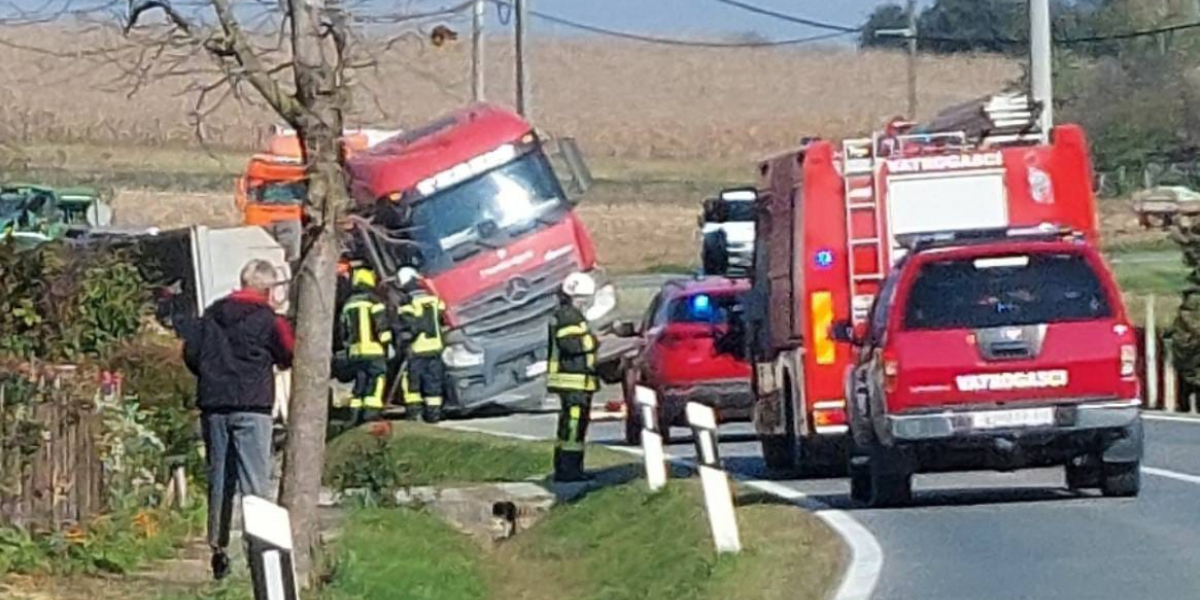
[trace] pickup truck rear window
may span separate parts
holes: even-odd
[[[1077,254],[1032,254],[992,259],[958,259],[932,262],[923,265],[907,296],[904,306],[905,330],[970,329],[1091,320],[1111,317],[1112,309],[1104,286],[1085,258]]]

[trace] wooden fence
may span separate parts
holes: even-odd
[[[106,506],[100,443],[102,432],[101,418],[90,399],[81,399],[65,386],[61,377],[48,382],[44,380],[30,389],[21,390],[14,386],[0,386],[0,524],[16,525],[42,530],[56,530],[67,524],[84,520],[101,512]]]

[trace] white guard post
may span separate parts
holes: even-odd
[[[650,491],[658,491],[666,485],[667,475],[662,435],[659,431],[657,394],[651,389],[643,386],[635,386],[636,408],[639,412],[643,426],[642,442],[647,481]]]
[[[248,542],[248,560],[251,572],[255,600],[298,600],[297,579],[292,558],[293,543],[288,510],[267,500],[253,496],[244,496],[243,501],[243,517],[245,534]]]
[[[693,432],[707,512],[716,548],[719,553],[739,553],[741,547],[731,490],[727,475],[722,468],[718,451],[717,426],[713,408],[694,402],[688,402],[686,409],[687,417]]]

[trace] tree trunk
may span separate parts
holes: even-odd
[[[308,212],[311,222],[306,235],[304,256],[299,272],[296,358],[293,369],[294,391],[288,445],[286,450],[280,502],[290,511],[295,542],[295,562],[302,584],[316,581],[315,556],[319,542],[317,504],[323,471],[336,288],[337,268],[340,246],[338,220],[348,201],[339,139],[343,129],[343,91],[334,66],[342,57],[328,46],[321,30],[319,10],[330,10],[325,3],[312,0],[289,0],[296,88],[299,113],[293,123],[300,138],[308,176]]]

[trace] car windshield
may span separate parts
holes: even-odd
[[[753,202],[743,201],[728,201],[726,202],[715,202],[705,216],[706,220],[713,223],[738,222],[754,222],[756,218],[755,209]]]
[[[461,184],[417,201],[413,208],[408,226],[420,249],[428,270],[437,271],[469,257],[486,248],[497,248],[526,233],[561,221],[568,206],[561,187],[548,161],[540,150],[535,150],[514,161],[473,178]]]
[[[675,323],[724,324],[728,322],[729,315],[738,302],[738,295],[727,293],[719,294],[700,293],[673,300],[668,310],[668,322]]]
[[[24,208],[25,204],[25,200],[24,196],[9,195],[5,194],[0,196],[0,218],[11,219],[18,215]]]
[[[1086,259],[1080,254],[1033,254],[1020,256],[945,260],[925,264],[912,285],[905,308],[905,327],[911,330],[968,329],[1043,324],[1106,318],[1112,316],[1112,308],[1102,283]]]
[[[304,202],[307,196],[307,186],[305,182],[276,183],[268,183],[255,188],[255,196],[258,201],[267,204],[300,204]]]

